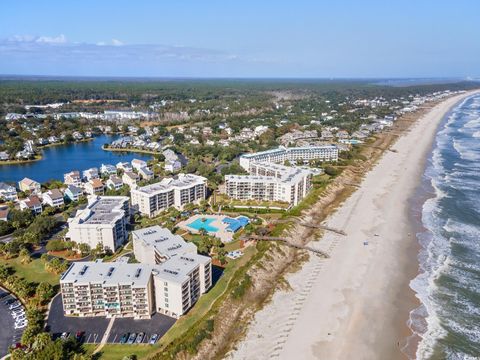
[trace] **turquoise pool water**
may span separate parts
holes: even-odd
[[[187,225],[189,227],[198,231],[202,229],[203,229],[208,232],[217,232],[219,229],[215,227],[210,225],[216,219],[210,218],[199,218]]]

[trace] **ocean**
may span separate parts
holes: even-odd
[[[410,358],[425,359],[480,359],[480,94],[466,99],[454,107],[445,117],[436,136],[430,156],[427,162],[419,197],[424,200],[412,211],[417,213],[421,231],[416,234],[420,247],[419,258],[419,275],[409,284],[422,304],[410,313],[409,326],[416,336],[409,338],[418,344],[415,354],[410,354]]]

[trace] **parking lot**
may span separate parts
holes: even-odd
[[[5,301],[15,299],[14,297],[4,290],[0,288],[0,352],[0,358],[8,354],[8,350],[10,346],[20,342],[24,329],[14,329],[14,320],[9,309],[9,305],[5,304]]]
[[[60,337],[62,333],[67,332],[74,336],[78,332],[85,332],[82,340],[86,343],[100,343],[107,329],[110,319],[103,317],[65,317],[63,313],[63,308],[60,294],[53,299],[47,323],[47,328],[54,338]],[[160,337],[164,335],[169,328],[175,323],[176,319],[160,314],[155,314],[151,319],[145,320],[137,320],[130,318],[119,318],[115,319],[107,340],[108,343],[119,343],[122,336],[127,333],[138,333],[143,332],[145,335],[142,343],[148,343],[151,335],[156,333]]]

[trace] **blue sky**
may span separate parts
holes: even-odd
[[[188,0],[166,1],[107,1],[57,1],[5,0],[0,3],[0,74],[72,75],[81,76],[229,77],[480,77],[480,2],[475,0],[402,0],[368,0],[310,1],[300,0],[228,1]]]

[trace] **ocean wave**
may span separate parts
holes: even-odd
[[[418,257],[420,272],[409,284],[422,304],[411,312],[408,325],[420,338],[415,356],[419,359],[427,359],[433,356],[451,359],[468,359],[477,349],[480,355],[480,309],[478,302],[480,295],[480,225],[477,220],[480,216],[480,198],[477,194],[480,184],[480,151],[479,142],[473,139],[480,137],[480,131],[473,131],[480,123],[480,96],[468,98],[453,109],[445,119],[443,126],[437,133],[435,144],[423,178],[431,183],[435,194],[422,205],[421,221],[425,230],[416,235],[421,248]]]

